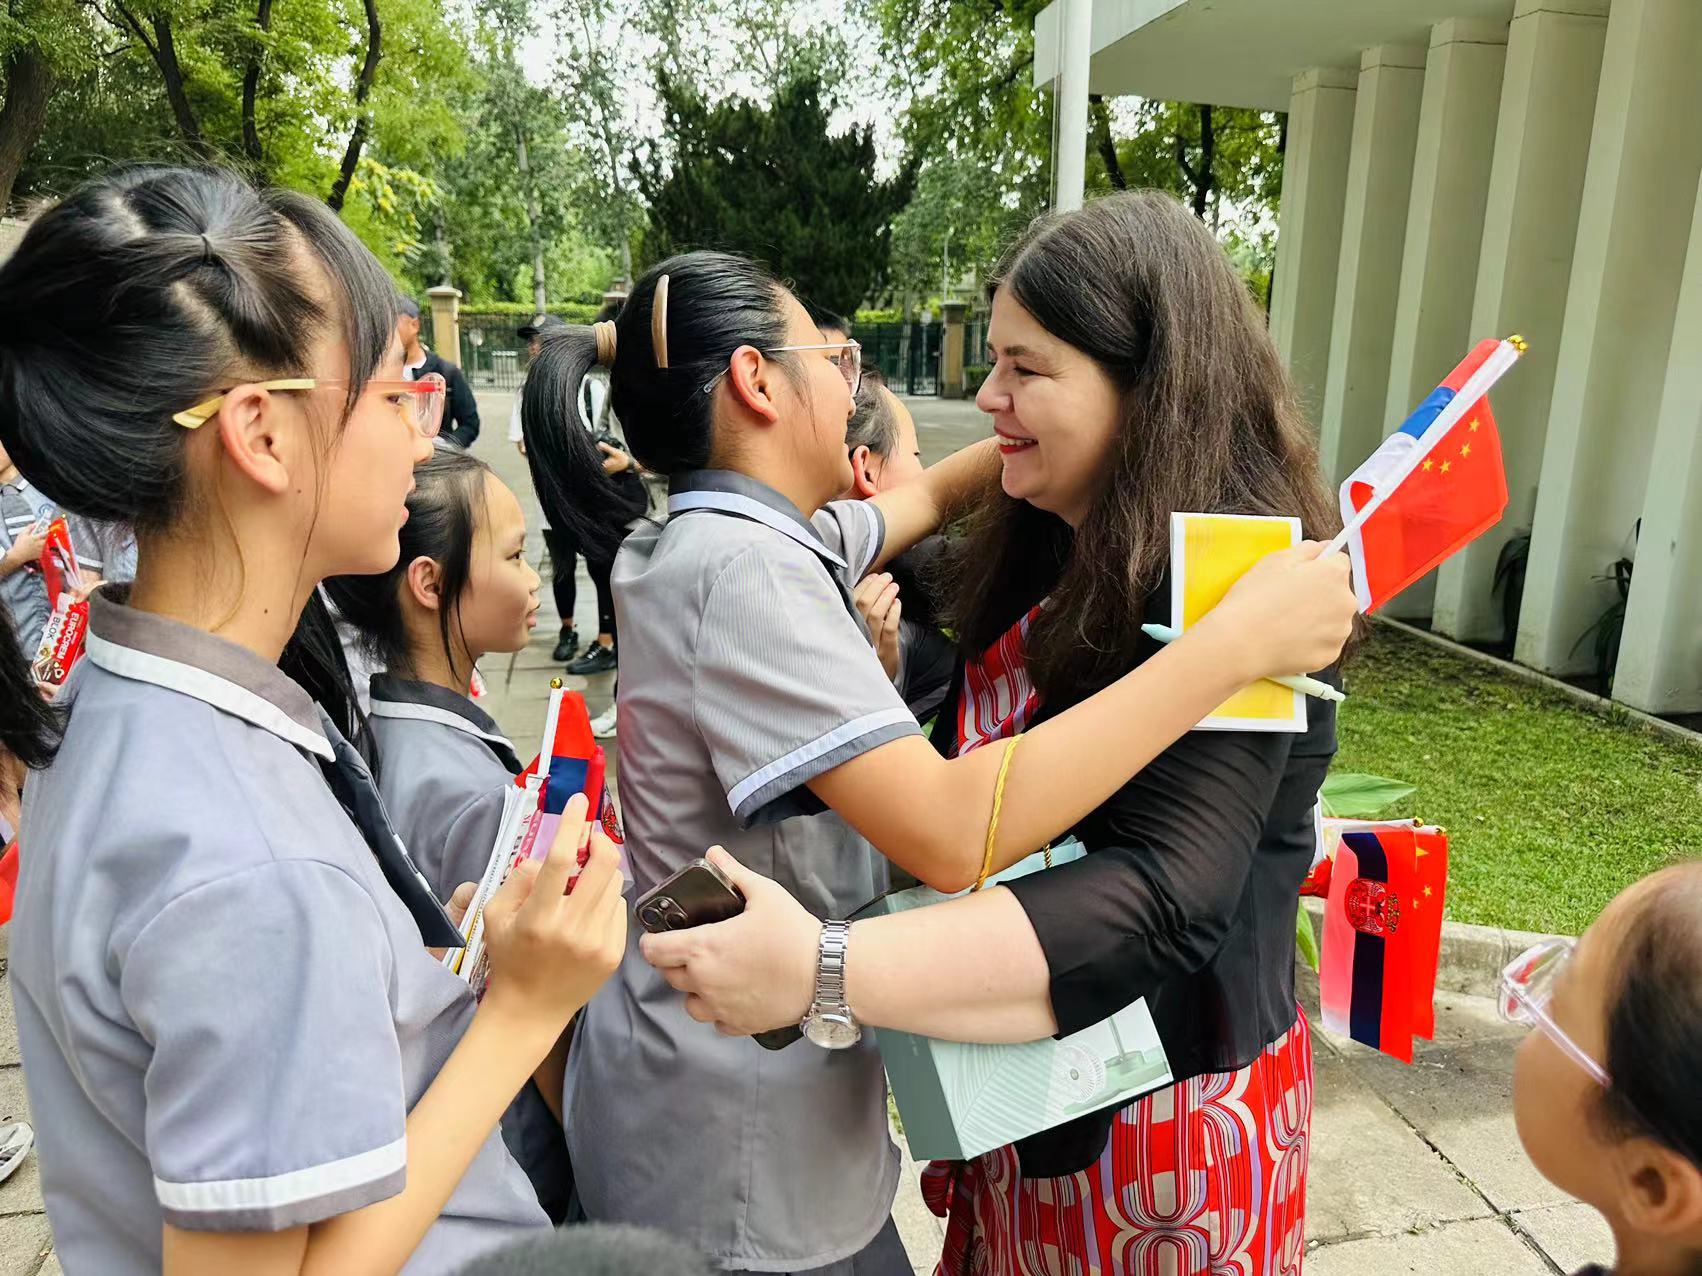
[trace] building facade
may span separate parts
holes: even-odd
[[[1622,625],[1612,688],[1616,700],[1658,714],[1702,713],[1702,72],[1702,0],[1057,0],[1036,19],[1036,80],[1058,91],[1059,155],[1086,150],[1067,103],[1092,92],[1287,111],[1289,123],[1270,326],[1316,423],[1327,476],[1339,483],[1482,336],[1524,335],[1531,351],[1494,393],[1511,499],[1504,522],[1393,603],[1390,612],[1466,642],[1511,641],[1517,661],[1562,677],[1593,670],[1600,636]],[[1522,565],[1523,587],[1511,636],[1497,564]]]

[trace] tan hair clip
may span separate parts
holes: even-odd
[[[593,324],[592,329],[596,345],[596,358],[599,365],[605,367],[612,367],[615,359],[617,342],[617,326],[611,321],[603,320]]]
[[[654,291],[652,304],[651,333],[656,366],[660,369],[667,369],[669,365],[667,346],[667,309],[669,289],[669,275],[663,274],[657,281]]]

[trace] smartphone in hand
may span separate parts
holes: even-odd
[[[684,929],[725,921],[743,912],[746,903],[742,893],[716,866],[701,858],[687,864],[635,901],[634,908],[640,926],[652,933]],[[757,1034],[754,1039],[767,1049],[778,1050],[801,1038],[801,1028],[794,1026]]]

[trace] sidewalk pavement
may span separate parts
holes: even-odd
[[[1518,1145],[1511,1110],[1511,1064],[1519,1032],[1499,1022],[1488,999],[1438,994],[1436,1041],[1420,1044],[1410,1067],[1314,1028],[1315,1100],[1308,1194],[1308,1276],[1381,1276],[1417,1272],[1427,1276],[1553,1276],[1612,1256],[1612,1240],[1598,1215],[1562,1196],[1532,1169]],[[548,681],[562,672],[549,658],[558,625],[546,580],[539,626],[530,646],[516,659],[510,684],[506,658],[487,658],[482,668],[492,691],[486,707],[528,756],[541,730]],[[34,1154],[0,1190],[0,1276],[61,1276],[43,1211]],[[483,390],[478,394],[486,431],[475,450],[513,487],[527,509],[534,562],[542,548],[537,507],[523,460],[503,438],[512,396]],[[984,419],[970,404],[913,399],[924,454],[931,460],[985,433]],[[917,1273],[931,1272],[941,1241],[941,1224],[922,1205],[914,1166],[905,1172],[895,1213]],[[0,1121],[28,1119],[9,981],[0,983]],[[595,594],[581,563],[575,609],[579,632],[588,639],[596,627]],[[565,680],[583,690],[593,715],[608,706],[614,676]],[[1301,996],[1316,1025],[1316,980],[1304,975]],[[0,972],[4,969],[6,931],[0,927]]]

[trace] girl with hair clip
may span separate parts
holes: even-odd
[[[402,380],[388,276],[352,233],[319,202],[210,170],[135,168],[93,181],[38,217],[0,272],[0,305],[29,321],[0,326],[0,441],[43,491],[69,511],[135,526],[140,554],[133,588],[104,587],[92,597],[86,656],[67,682],[64,736],[25,787],[26,842],[9,960],[30,1104],[42,1124],[42,1194],[65,1269],[107,1273],[442,1272],[548,1221],[495,1131],[500,1115],[616,960],[626,930],[614,850],[593,836],[589,867],[565,899],[583,818],[569,819],[541,867],[523,866],[492,902],[486,920],[493,974],[482,1003],[421,942],[448,924],[391,830],[359,755],[280,660],[310,675],[335,663],[335,631],[308,605],[326,576],[387,571],[395,563],[414,463],[427,457],[442,414],[442,384]]]
[[[503,812],[504,801],[522,767],[512,744],[466,692],[477,662],[486,654],[524,649],[537,620],[539,577],[526,560],[526,519],[517,497],[484,463],[461,450],[444,448],[416,467],[396,564],[386,573],[329,579],[325,589],[339,612],[356,631],[362,655],[386,671],[370,679],[370,719],[379,791],[401,837],[439,898],[448,900],[459,884],[483,877]],[[502,1122],[505,1142],[528,1175],[552,1222],[564,1221],[572,1180],[558,1115],[565,1038],[521,1091]]]
[[[889,1216],[900,1162],[888,1134],[880,1056],[849,1016],[818,1002],[805,1027],[811,1042],[768,1054],[757,1043],[704,1032],[710,1003],[681,996],[703,942],[731,951],[761,942],[780,964],[755,976],[751,995],[776,984],[767,1030],[807,1018],[817,977],[844,958],[842,920],[883,889],[887,873],[868,844],[931,886],[961,891],[1078,825],[1236,689],[1259,677],[1327,666],[1350,635],[1354,610],[1345,560],[1318,561],[1316,544],[1271,557],[1248,574],[1204,622],[1137,669],[1120,671],[1031,731],[1015,767],[999,748],[938,755],[886,676],[851,599],[855,584],[958,513],[989,499],[1001,469],[1000,448],[989,440],[866,502],[833,502],[852,482],[845,435],[860,371],[856,344],[824,342],[800,302],[765,270],[745,258],[701,251],[664,261],[639,281],[618,323],[559,336],[539,356],[565,391],[596,361],[610,367],[612,399],[639,464],[670,479],[667,523],[640,528],[623,543],[612,574],[623,649],[620,766],[630,861],[641,892],[717,843],[725,870],[776,878],[796,915],[763,900],[774,934],[736,923],[673,935],[660,970],[631,959],[584,1015],[569,1065],[567,1126],[581,1197],[592,1219],[654,1222],[687,1238],[732,1270],[886,1273],[906,1264]],[[986,1010],[1008,971],[1045,968],[1039,940],[1012,893],[992,890],[968,902],[977,957],[912,963],[900,980],[915,998]],[[569,415],[574,397],[530,379],[522,415],[534,477],[551,520],[602,499],[602,470]],[[993,1006],[978,1031],[1038,1035],[1054,1030],[1043,987],[1017,1006]],[[1151,588],[1143,546],[1125,540],[1093,545],[1096,558],[1130,557],[1130,584]],[[1034,564],[1012,586],[1045,588]],[[996,842],[987,842],[988,811],[1002,807]],[[862,945],[852,945],[849,972],[861,980]],[[1207,952],[1214,921],[1189,942]]]

